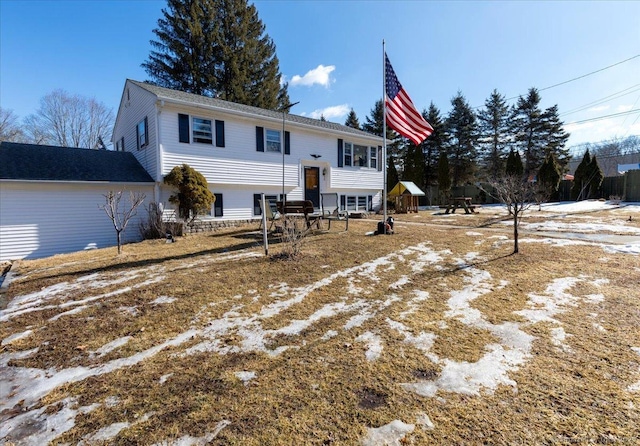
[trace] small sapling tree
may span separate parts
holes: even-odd
[[[185,223],[190,224],[200,214],[210,210],[212,205],[215,201],[215,197],[208,188],[208,183],[204,176],[200,173],[185,163],[180,166],[175,166],[164,179],[164,183],[172,186],[176,188],[177,192],[169,197],[169,201],[178,206],[178,215]]]
[[[142,204],[146,197],[144,193],[129,191],[129,206],[125,207],[122,202],[124,193],[123,191],[110,191],[104,195],[105,199],[105,204],[98,207],[103,210],[111,220],[116,232],[118,254],[122,253],[121,242],[121,237],[129,222],[137,213],[137,208]]]
[[[490,183],[494,189],[494,193],[500,201],[506,205],[513,219],[513,225],[514,245],[513,254],[519,253],[518,236],[518,227],[523,213],[534,203],[535,187],[535,183],[527,181],[527,179],[517,175],[506,175],[496,181]]]

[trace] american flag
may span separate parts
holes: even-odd
[[[386,54],[385,55],[385,71],[386,75],[385,96],[385,107],[386,119],[389,126],[403,136],[408,138],[418,145],[433,133],[433,129],[417,110],[406,92],[398,80],[394,71]]]

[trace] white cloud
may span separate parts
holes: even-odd
[[[607,105],[601,105],[603,106],[599,106],[593,107],[588,109],[589,112],[598,112],[607,110],[611,107]]]
[[[350,110],[348,103],[339,105],[327,107],[323,109],[319,109],[315,110],[309,114],[310,118],[319,119],[323,116],[326,120],[330,120],[334,118],[346,117]]]
[[[619,105],[616,109],[617,112],[625,112],[630,110],[634,107],[631,105]]]
[[[291,79],[290,84],[293,86],[311,86],[317,84],[328,88],[331,82],[330,73],[335,70],[335,65],[324,66],[321,63],[318,67],[307,72],[304,76],[294,75]]]

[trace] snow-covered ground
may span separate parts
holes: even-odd
[[[478,253],[455,254],[448,250],[436,251],[425,241],[359,265],[336,272],[304,286],[292,287],[282,282],[273,282],[269,295],[261,296],[248,287],[244,295],[229,298],[239,300],[248,296],[250,302],[265,301],[259,311],[249,312],[241,302],[222,316],[184,329],[182,333],[145,350],[96,365],[47,370],[12,366],[11,361],[37,354],[38,348],[0,353],[0,422],[0,441],[18,440],[21,445],[45,445],[74,427],[77,415],[88,414],[99,407],[118,404],[117,397],[80,406],[75,398],[66,398],[42,407],[36,407],[39,401],[59,386],[129,367],[156,355],[169,346],[179,348],[173,359],[199,353],[222,355],[231,353],[264,352],[275,357],[292,348],[304,348],[306,342],[298,340],[303,330],[339,315],[349,316],[342,327],[325,331],[316,341],[324,342],[341,333],[346,333],[372,319],[378,319],[375,329],[353,337],[353,341],[367,346],[363,357],[372,362],[377,361],[386,349],[381,332],[390,332],[440,367],[440,375],[428,380],[417,379],[400,385],[406,391],[431,399],[442,391],[471,395],[491,394],[500,384],[518,388],[510,374],[526,364],[532,358],[532,344],[536,338],[523,329],[543,322],[552,325],[549,342],[565,353],[570,351],[564,326],[556,316],[580,303],[591,304],[605,300],[604,293],[579,294],[572,291],[578,283],[596,291],[606,289],[607,279],[596,276],[569,276],[550,279],[543,293],[529,293],[526,305],[514,312],[522,321],[497,323],[472,305],[473,301],[508,285],[509,281],[494,277],[475,262],[482,259]],[[49,320],[80,316],[86,309],[119,294],[159,281],[174,270],[156,265],[134,269],[127,274],[96,273],[58,284],[34,293],[15,297],[0,314],[0,321],[10,321],[25,313],[54,310],[58,313]],[[429,269],[438,268],[446,261],[454,261],[460,266],[462,280],[459,288],[450,290],[446,308],[437,321],[438,328],[446,331],[448,322],[456,321],[475,330],[487,331],[496,339],[476,362],[457,361],[432,351],[436,334],[427,330],[414,332],[404,322],[430,298],[429,291],[414,287],[411,278]],[[555,219],[544,226],[523,221],[523,227],[533,230],[577,232],[589,228],[596,232],[608,231],[638,236],[636,242],[621,245],[601,244],[603,248],[634,256],[640,253],[640,231],[632,225],[596,218],[579,226],[561,225]],[[340,279],[347,283],[340,298],[320,306],[306,319],[292,319],[279,328],[264,329],[265,322],[302,302],[312,303],[313,293],[335,283]],[[427,413],[420,413],[414,420],[400,420],[368,430],[361,442],[366,445],[400,444],[401,439],[415,429],[436,429]],[[621,207],[606,202],[590,201],[545,205],[542,212],[556,215],[607,210],[640,219],[640,203]],[[127,420],[99,428],[85,436],[82,444],[109,441],[125,428],[155,417],[152,411],[132,422]],[[158,443],[165,445],[198,445],[212,441],[231,421],[222,419],[203,437],[183,436],[177,440]],[[388,286],[388,298],[383,301],[365,299],[380,284],[379,273],[398,270],[397,280]],[[211,255],[190,264],[181,264],[180,269],[198,268],[210,262],[227,262],[253,256],[253,252]],[[114,339],[89,354],[93,359],[117,352],[131,340],[129,336]],[[135,317],[139,310],[150,311],[176,302],[176,296],[159,295],[144,308],[129,307],[122,309]],[[32,335],[36,327],[25,327],[1,340],[4,347]],[[495,243],[506,242],[503,237],[490,232],[469,231],[466,235]],[[523,238],[520,242],[567,243],[592,243],[558,238]],[[257,376],[255,371],[240,369],[233,374],[246,385]],[[267,347],[269,339],[284,334],[290,343],[272,350]],[[404,310],[396,318],[382,317],[381,312],[395,304]],[[230,345],[223,342],[232,333],[241,340],[238,344]],[[628,382],[628,392],[640,392],[640,382]],[[101,294],[102,287],[120,285],[117,291]],[[168,373],[160,379],[160,385],[172,378]],[[199,340],[188,347],[180,347],[194,339]],[[631,346],[634,352],[640,354],[640,346]]]

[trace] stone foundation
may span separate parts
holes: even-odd
[[[204,232],[214,232],[221,229],[244,226],[250,224],[255,225],[259,224],[259,220],[246,219],[248,220],[197,220],[189,225],[183,225],[183,234],[192,234]]]

